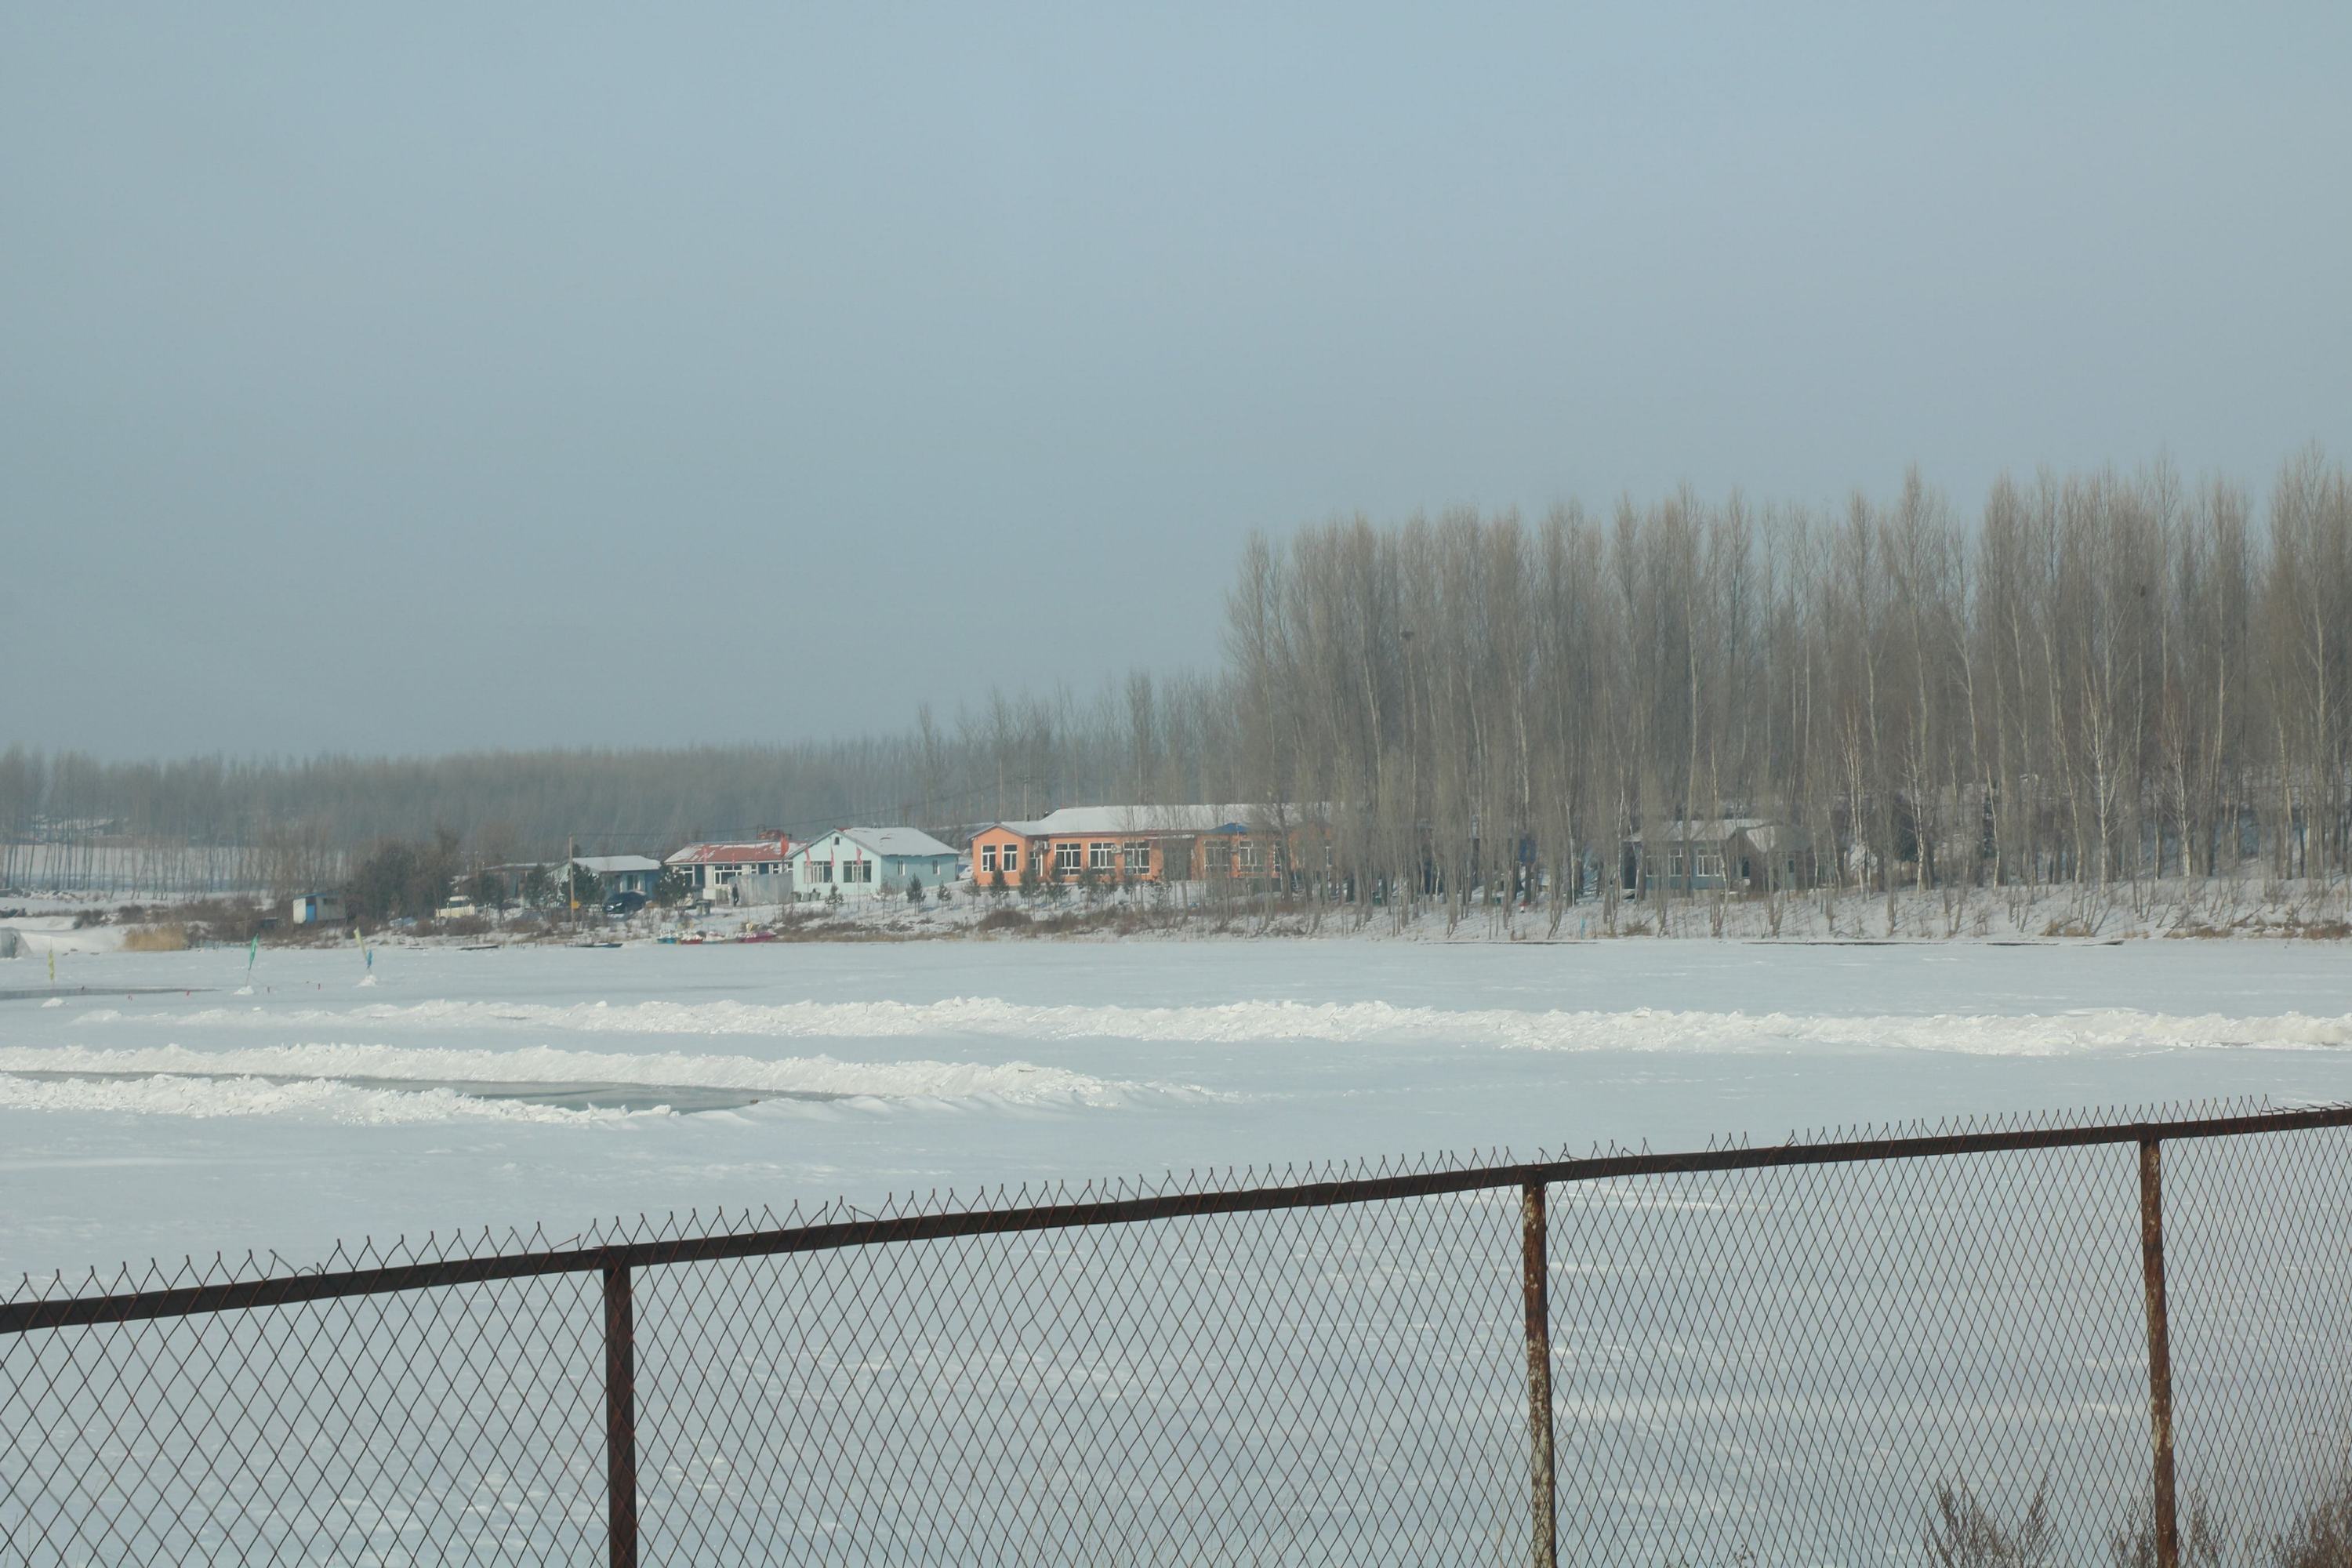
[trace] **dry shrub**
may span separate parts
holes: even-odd
[[[178,905],[172,910],[173,917],[188,929],[191,942],[242,943],[263,932],[268,911],[251,899],[208,899]]]
[[[1029,918],[1028,931],[1034,935],[1055,936],[1102,934],[1129,935],[1147,929],[1147,919],[1131,908],[1117,907],[1062,910]],[[1224,929],[1231,921],[1231,916],[1221,910],[1215,929]]]
[[[2305,1510],[2292,1531],[2273,1540],[2271,1556],[2279,1568],[2341,1568],[2352,1560],[2352,1468],[2348,1468]]]
[[[132,928],[124,932],[122,949],[128,952],[156,952],[184,951],[190,945],[188,931],[184,926],[176,924],[163,924]]]
[[[2192,1496],[2181,1542],[2182,1568],[2223,1568],[2241,1563],[2251,1568],[2344,1568],[2352,1562],[2352,1465],[2339,1465],[2319,1487],[2285,1531],[2265,1536],[2250,1531],[2235,1538],[2226,1536],[2220,1519],[2200,1494]],[[2133,1531],[2117,1531],[2110,1553],[2115,1568],[2152,1568],[2156,1562],[2152,1528],[2142,1522]]]
[[[2056,1532],[2048,1510],[2046,1481],[2041,1484],[2013,1523],[2005,1522],[1974,1495],[1964,1482],[1955,1481],[1939,1485],[1925,1523],[1923,1542],[1927,1561],[1939,1568],[2039,1568],[2053,1561],[2057,1546]]]
[[[2210,939],[2249,936],[2324,941],[2341,941],[2352,937],[2352,923],[2342,920],[2306,921],[2291,916],[2277,921],[2263,921],[2253,916],[2242,917],[2225,927],[2208,923],[2179,925],[2165,931],[2166,937],[2179,939]]]
[[[1027,934],[1034,929],[1031,918],[1025,911],[1017,909],[1002,908],[992,910],[978,922],[974,929],[981,932],[1008,931]]]
[[[2179,1542],[2182,1568],[2222,1568],[2226,1561],[2222,1534],[2213,1511],[2202,1495],[2192,1492],[2189,1500],[2188,1519]],[[2110,1533],[2109,1554],[2112,1568],[2156,1568],[2158,1561],[2152,1506],[2146,1502]],[[2310,1564],[2281,1555],[2278,1560],[2279,1568],[2318,1568],[2318,1562]],[[2330,1564],[2340,1563],[2340,1559],[2319,1560]]]

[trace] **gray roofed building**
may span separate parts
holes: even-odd
[[[787,862],[796,898],[852,900],[906,891],[910,879],[929,889],[953,880],[959,872],[959,852],[919,829],[903,826],[838,827],[795,850]]]
[[[1125,805],[1065,807],[1033,821],[1006,823],[1000,825],[1028,838],[1087,834],[1202,834],[1250,824],[1254,810],[1263,816],[1264,809],[1241,805],[1173,804],[1170,805]]]
[[[663,870],[659,862],[648,857],[637,855],[574,856],[570,864],[593,876],[606,896],[633,892],[650,897]]]

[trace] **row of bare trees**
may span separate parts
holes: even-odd
[[[1806,873],[1858,889],[2113,885],[2167,875],[2343,878],[2352,862],[2352,493],[2345,471],[2310,452],[2286,464],[2263,507],[2226,482],[2187,486],[2168,467],[1999,482],[1971,524],[1913,474],[1891,500],[1855,497],[1833,514],[1678,495],[1598,517],[1565,505],[1537,522],[1461,510],[1384,529],[1360,518],[1251,545],[1229,599],[1229,645],[1243,731],[1239,795],[1328,823],[1339,892],[1387,891],[1401,908],[1434,898],[1456,919],[1473,902],[1549,900],[1555,914],[1585,889],[1613,899],[1628,837],[1670,838],[1709,818],[1773,822],[1780,846],[1807,845]]]

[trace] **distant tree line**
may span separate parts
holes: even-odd
[[[261,889],[282,894],[340,885],[379,848],[429,846],[455,834],[466,867],[559,859],[566,853],[657,852],[699,837],[748,837],[765,827],[807,836],[838,825],[903,822],[950,828],[1142,791],[1160,799],[1192,795],[1204,787],[1204,759],[1229,754],[1235,721],[1219,678],[1136,675],[1081,700],[1066,690],[1043,695],[996,694],[942,725],[926,704],[907,733],[803,743],[683,748],[488,752],[412,759],[327,756],[294,761],[202,758],[124,763],[14,745],[0,754],[0,889],[37,888],[197,896]]]
[[[2170,468],[2003,479],[1966,520],[1914,474],[1891,499],[1856,496],[1832,511],[1676,495],[1599,514],[1565,504],[1538,521],[1462,510],[1384,526],[1358,517],[1249,544],[1228,598],[1226,667],[1209,675],[1126,675],[1087,696],[995,693],[942,722],[926,704],[905,733],[791,744],[121,763],[14,747],[0,755],[0,887],[83,886],[162,892],[335,885],[386,845],[447,846],[453,870],[583,852],[656,852],[696,837],[900,820],[944,830],[1093,802],[1250,801],[1269,826],[1328,841],[1294,868],[1313,899],[1447,910],[1620,896],[1622,845],[1727,816],[1779,822],[1834,889],[2108,887],[2158,876],[2344,877],[2352,861],[2352,482],[2310,452],[2287,462],[2264,499],[2227,482],[2186,483]],[[418,885],[384,901],[421,905]]]

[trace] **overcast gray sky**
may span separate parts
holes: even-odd
[[[2001,468],[2174,460],[2260,483],[2300,444],[2352,448],[2352,6],[1629,5],[1618,8],[1088,7],[61,6],[6,0],[0,36],[0,738],[123,755],[784,738],[902,725],[919,700],[1215,659],[1220,597],[1243,536],[1344,512],[1651,496],[1677,483],[1812,501],[1895,486],[1912,459],[1966,508]]]

